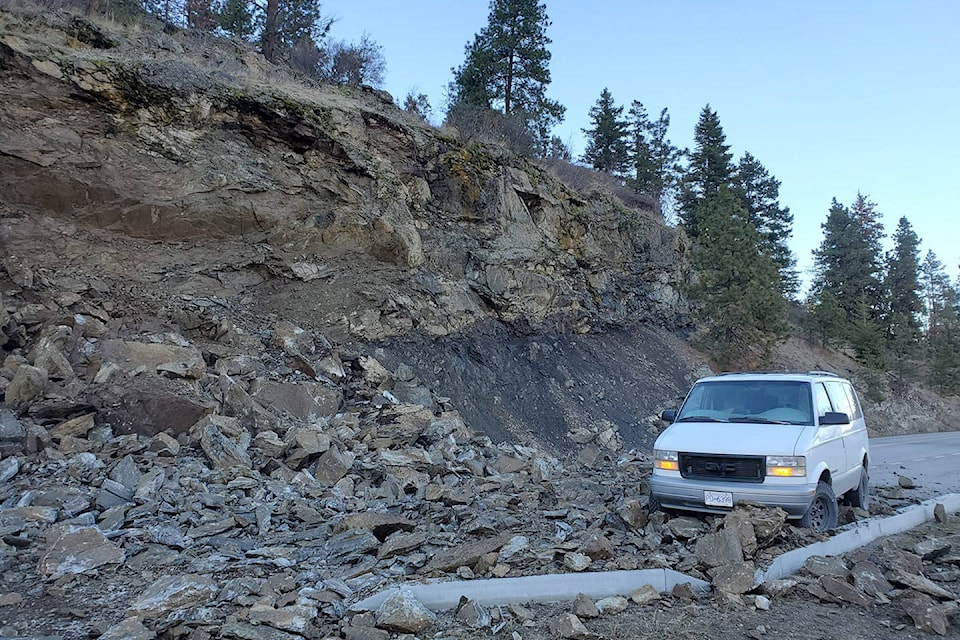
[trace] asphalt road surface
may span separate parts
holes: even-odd
[[[898,475],[907,476],[916,483],[918,488],[904,491],[907,496],[924,500],[948,493],[960,493],[960,432],[942,432],[875,438],[870,439],[871,466],[870,473],[871,491],[879,487],[898,487]]]

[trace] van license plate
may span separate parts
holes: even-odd
[[[732,493],[728,492],[704,491],[704,502],[706,506],[727,507],[733,508],[733,500]]]

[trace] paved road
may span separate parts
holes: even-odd
[[[926,499],[947,493],[960,493],[960,432],[937,433],[904,435],[870,439],[871,464],[870,477],[872,487],[898,486],[897,474],[910,477],[917,485],[917,489],[905,491],[908,497]]]

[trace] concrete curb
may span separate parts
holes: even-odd
[[[953,493],[941,496],[904,509],[895,515],[881,518],[872,518],[854,524],[852,528],[837,534],[826,540],[784,553],[765,569],[758,569],[755,578],[755,586],[766,581],[785,578],[797,572],[810,556],[835,556],[857,549],[879,538],[903,532],[933,519],[934,508],[938,504],[943,504],[947,513],[954,513],[960,510],[960,494]]]
[[[402,589],[407,589],[427,608],[436,612],[457,607],[462,595],[483,605],[504,605],[536,602],[540,603],[573,601],[580,592],[594,599],[617,595],[628,596],[635,590],[645,585],[652,585],[659,592],[671,591],[676,584],[688,583],[694,591],[705,592],[711,588],[709,583],[669,569],[644,569],[646,570],[552,574],[507,578],[443,582],[435,581],[419,584],[407,584],[389,588],[350,606],[350,611],[375,611],[386,598]]]
[[[711,589],[711,583],[668,569],[643,569],[645,570],[551,574],[510,578],[459,581],[432,580],[425,583],[405,584],[388,588],[348,607],[352,611],[374,611],[391,595],[402,589],[409,590],[427,609],[441,611],[456,608],[462,595],[485,606],[573,601],[580,592],[594,599],[617,595],[626,596],[642,586],[651,585],[659,592],[669,592],[675,585],[688,583],[694,591],[704,593]],[[861,547],[881,537],[900,533],[932,519],[936,504],[943,504],[948,513],[960,512],[960,494],[947,494],[904,509],[896,515],[862,521],[826,540],[784,553],[767,568],[755,571],[755,586],[769,580],[784,578],[797,572],[809,557],[838,555]]]

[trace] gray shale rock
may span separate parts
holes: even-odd
[[[714,588],[718,591],[730,594],[743,594],[751,590],[754,586],[756,569],[753,562],[738,562],[723,565],[709,570],[709,574]]]
[[[80,527],[62,526],[52,534],[47,548],[42,554],[39,561],[38,570],[44,576],[53,579],[69,574],[85,573],[106,565],[123,563],[125,559],[124,550],[109,540],[95,527]]]
[[[401,633],[417,633],[426,629],[436,623],[436,615],[424,606],[408,589],[400,588],[386,599],[376,611],[376,624],[380,628]]]
[[[724,529],[714,533],[705,535],[696,540],[695,554],[700,563],[708,568],[712,568],[730,564],[740,563],[745,559],[740,539],[735,529]]]
[[[162,577],[155,581],[130,605],[129,612],[144,619],[162,618],[171,613],[187,608],[203,606],[211,602],[217,595],[219,587],[215,581],[205,576],[194,574],[170,575]]]
[[[917,629],[929,633],[945,636],[949,626],[945,609],[942,605],[939,605],[928,596],[923,594],[913,593],[899,600],[899,604],[905,614],[910,617]]]
[[[855,587],[860,591],[869,596],[885,595],[893,589],[893,585],[885,578],[880,568],[870,561],[865,560],[856,564],[851,572]]]
[[[191,436],[200,443],[202,449],[215,468],[226,470],[236,466],[243,468],[249,468],[253,465],[247,450],[251,439],[247,430],[240,426],[236,419],[223,416],[210,415],[203,418],[190,429]]]
[[[596,618],[600,616],[600,611],[594,601],[583,593],[578,593],[572,604],[572,613],[579,618]]]
[[[155,632],[146,627],[140,618],[136,617],[130,617],[110,627],[100,636],[98,640],[153,640],[157,637]]]
[[[45,370],[28,365],[21,365],[6,390],[4,399],[7,405],[15,406],[30,403],[42,395],[48,384],[48,376]]]
[[[551,620],[549,624],[549,630],[559,638],[578,640],[583,640],[597,637],[585,627],[580,619],[575,615],[571,613],[564,613]]]

